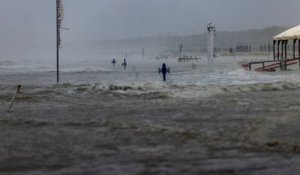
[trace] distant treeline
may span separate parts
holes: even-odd
[[[165,35],[150,37],[143,37],[132,39],[111,40],[103,41],[94,41],[93,45],[96,45],[99,49],[108,50],[117,50],[129,52],[141,52],[141,48],[145,48],[145,52],[147,55],[147,51],[174,52],[177,52],[179,48],[179,45],[183,44],[183,52],[206,52],[207,44],[207,33],[203,33],[198,35],[194,34],[194,35],[181,36],[175,35]],[[215,46],[217,52],[265,52],[269,51],[272,47],[272,40],[273,36],[287,29],[286,27],[269,27],[269,28],[253,30],[241,31],[227,32],[229,31],[216,31]]]

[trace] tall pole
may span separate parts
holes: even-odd
[[[208,62],[209,64],[212,60],[214,56],[214,36],[216,31],[216,27],[211,23],[209,23],[207,27],[208,33],[208,37],[207,41],[208,39],[207,54]]]
[[[59,0],[56,0],[56,53],[57,51],[56,55],[57,69],[57,83],[59,83],[59,53],[60,37],[60,25],[59,18],[60,14],[59,7]]]

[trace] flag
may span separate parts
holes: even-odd
[[[63,5],[62,1],[64,0],[55,0],[57,1],[56,5],[57,3],[57,42],[59,47],[61,46],[61,42],[60,31],[62,23],[62,21],[64,17]]]
[[[57,16],[58,14],[58,19],[62,21],[64,17],[63,3],[61,2],[64,0],[57,0],[57,4],[58,6],[57,7],[58,13]]]

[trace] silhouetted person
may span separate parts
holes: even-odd
[[[113,67],[115,67],[115,65],[117,62],[114,58],[112,61]]]
[[[125,60],[124,58],[124,63],[123,61],[122,65],[124,68],[125,70],[127,66],[126,58]]]
[[[159,74],[162,73],[163,77],[163,81],[166,81],[166,74],[169,73],[170,75],[170,68],[167,68],[165,63],[163,63],[162,66],[162,68],[157,69],[159,70]]]

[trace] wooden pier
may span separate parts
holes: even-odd
[[[273,60],[257,61],[251,61],[242,65],[243,68],[247,70],[264,71],[275,71],[279,70],[283,71],[290,70],[296,70],[294,69],[300,70],[300,25],[298,25],[287,30],[273,37]],[[287,47],[289,41],[292,41],[293,47],[293,52],[291,58],[288,58],[288,54]],[[298,54],[296,57],[296,45],[298,43]]]
[[[242,67],[247,70],[263,71],[268,72],[273,72],[277,70],[285,71],[288,70],[300,69],[300,58],[295,58],[295,59],[277,60],[272,60],[258,61],[254,61],[244,64],[242,64]]]

